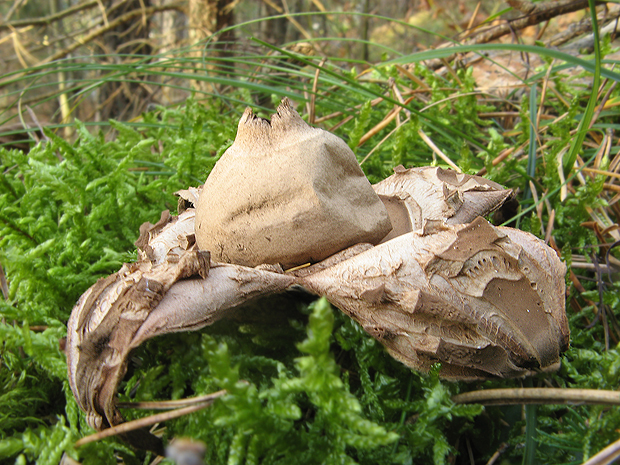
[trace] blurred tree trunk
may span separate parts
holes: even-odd
[[[362,53],[364,61],[369,61],[369,45],[368,45],[370,30],[369,32],[370,18],[367,16],[363,16],[362,21],[362,40],[364,41],[363,46],[363,53]],[[365,0],[364,7],[364,14],[367,15],[370,13],[370,0]]]
[[[121,119],[137,115],[144,111],[150,99],[148,89],[139,83],[121,82],[109,82],[100,87],[98,120],[105,121],[111,118]],[[149,17],[143,16],[129,25],[123,23],[105,35],[99,44],[110,59],[116,64],[126,63],[132,58],[121,55],[132,54],[149,55],[154,51],[149,41]],[[151,0],[130,0],[120,3],[116,8],[112,8],[113,0],[106,0],[104,4],[107,14],[107,21],[110,22],[128,12],[133,10],[151,6]],[[130,77],[136,79],[135,75]]]
[[[280,17],[261,22],[261,32],[265,41],[277,46],[281,46],[288,42],[297,41],[302,38],[300,31],[297,27],[289,27],[291,19],[284,17]],[[303,0],[298,0],[294,1],[290,0],[263,0],[260,9],[260,17],[263,18],[274,16],[279,16],[288,13],[293,14],[304,11],[317,11],[312,3],[309,6],[309,10],[305,10]],[[315,19],[310,15],[304,19],[300,17],[295,18],[299,23],[304,22],[308,30],[313,31],[312,23]]]
[[[282,16],[281,18],[273,19],[261,22],[261,30],[264,40],[274,45],[280,46],[285,43],[287,33],[288,19]],[[262,2],[261,9],[261,17],[264,18],[279,15],[283,13],[283,8],[281,2],[276,1],[272,4],[278,7],[278,9],[275,8],[267,2]]]
[[[223,59],[218,61],[217,58],[224,58],[231,56],[233,44],[235,40],[234,30],[230,30],[218,35],[216,39],[210,43],[208,47],[204,49],[201,43],[218,31],[234,25],[234,8],[239,0],[189,0],[189,34],[190,42],[196,49],[194,56],[200,59],[200,63],[196,66],[196,74],[207,74],[217,71],[228,74],[232,71],[230,63]],[[208,92],[213,90],[211,85],[204,81],[197,80],[194,84],[197,89]]]

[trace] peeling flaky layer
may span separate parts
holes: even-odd
[[[383,241],[391,239],[407,232],[421,228],[424,220],[444,220],[449,224],[467,224],[479,216],[485,216],[499,208],[513,193],[498,184],[481,177],[463,174],[438,167],[425,167],[406,169],[401,166],[397,166],[393,175],[373,186],[375,191],[383,201],[389,213],[393,229]]]
[[[392,356],[414,369],[427,371],[433,363],[442,362],[441,376],[454,379],[475,379],[490,376],[520,376],[529,370],[557,368],[560,353],[567,348],[569,331],[564,309],[564,281],[565,267],[554,252],[533,236],[522,232],[515,234],[508,228],[498,228],[479,218],[468,225],[451,225],[429,221],[423,229],[407,233],[314,274],[301,278],[299,282],[308,289],[320,295],[326,295],[331,302],[361,324],[367,332],[383,343]]]
[[[361,170],[354,154],[343,140],[326,131],[307,125],[286,98],[270,121],[257,117],[248,109],[240,120],[236,140],[217,163],[206,181],[198,201],[196,221],[197,242],[201,249],[210,250],[215,260],[249,266],[256,266],[263,263],[279,263],[286,267],[319,261],[347,247],[360,242],[378,243],[392,228],[385,208]]]
[[[68,323],[67,350],[68,373],[70,385],[80,407],[86,412],[89,425],[98,430],[121,423],[123,419],[115,406],[114,398],[118,384],[125,373],[129,351],[143,341],[133,339],[142,323],[165,296],[170,287],[180,279],[196,275],[207,276],[209,268],[209,252],[188,251],[174,264],[167,262],[157,265],[147,261],[124,265],[119,272],[100,280],[83,295],[75,306]],[[150,449],[157,447],[157,439],[143,432],[135,432],[141,442],[147,444]]]
[[[155,265],[161,264],[167,261],[173,263],[181,258],[195,243],[194,229],[195,219],[195,211],[193,208],[184,211],[178,216],[171,216],[167,210],[163,212],[159,221],[154,225],[150,223],[144,223],[140,229],[140,236],[136,243],[138,250],[138,256],[140,261],[148,261]]]
[[[70,385],[80,407],[86,412],[89,425],[98,430],[122,423],[123,419],[115,404],[115,396],[118,384],[125,375],[129,352],[148,339],[161,334],[199,329],[220,319],[226,311],[259,296],[284,291],[293,281],[293,277],[267,271],[226,264],[210,263],[209,252],[196,250],[193,237],[194,209],[188,209],[177,217],[172,217],[165,211],[157,225],[146,223],[141,229],[141,236],[138,242],[140,262],[125,265],[116,273],[100,280],[84,293],[74,308],[69,321],[66,350]],[[162,453],[161,443],[157,438],[144,431],[139,430],[124,435],[133,445]]]

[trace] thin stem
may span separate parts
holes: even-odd
[[[451,399],[456,403],[480,403],[486,405],[542,404],[595,404],[620,405],[620,392],[616,391],[612,391],[589,389],[547,388],[507,388],[503,389],[493,389],[474,391],[456,395]]]

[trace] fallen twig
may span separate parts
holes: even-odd
[[[75,443],[75,447],[79,447],[85,444],[103,439],[109,437],[130,432],[165,421],[183,416],[209,407],[215,399],[215,396],[213,399],[205,402],[201,402],[192,406],[177,409],[170,411],[131,421],[120,424],[91,435],[82,438]],[[219,391],[220,394],[216,397],[220,397],[226,393],[226,391]]]
[[[9,22],[0,23],[0,30],[18,28],[28,26],[37,26],[48,25],[54,22],[76,13],[83,11],[83,10],[92,8],[98,5],[99,1],[97,0],[91,0],[63,10],[51,15],[37,18],[31,18]]]
[[[142,9],[142,8],[132,10],[120,16],[105,26],[99,28],[67,47],[42,60],[38,65],[45,64],[65,57],[80,47],[100,36],[112,30],[118,26],[135,18],[144,15],[150,16],[153,13],[171,10],[182,10],[183,2],[176,2],[171,4],[155,6]]]

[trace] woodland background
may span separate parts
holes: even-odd
[[[238,118],[248,104],[267,117],[284,95],[292,99],[307,122],[335,132],[351,146],[372,183],[387,177],[395,166],[453,165],[467,173],[484,175],[518,193],[510,216],[492,220],[529,231],[550,243],[567,263],[567,307],[573,339],[558,372],[523,379],[448,384],[434,372],[422,376],[395,362],[358,326],[325,303],[293,294],[257,304],[261,310],[283,315],[281,326],[251,321],[234,327],[219,325],[197,333],[157,338],[136,351],[118,395],[123,402],[186,398],[226,388],[230,394],[209,409],[157,426],[166,440],[186,436],[206,444],[206,463],[558,464],[611,463],[598,453],[611,444],[611,458],[618,454],[620,355],[618,261],[620,83],[617,29],[620,7],[616,2],[573,1],[501,2],[396,0],[392,2],[307,0],[116,0],[68,1],[13,0],[0,2],[0,402],[0,462],[5,463],[158,463],[162,461],[112,438],[76,447],[76,442],[91,433],[68,388],[63,343],[71,307],[91,284],[136,258],[134,245],[141,222],[156,222],[162,209],[176,210],[175,190],[201,184],[233,139]],[[577,402],[559,394],[552,402],[538,390],[525,402],[522,391],[507,395],[504,406],[489,406],[483,391],[501,388],[559,388],[579,397]],[[152,412],[126,409],[127,419],[147,416]],[[456,395],[478,396],[471,405]]]

